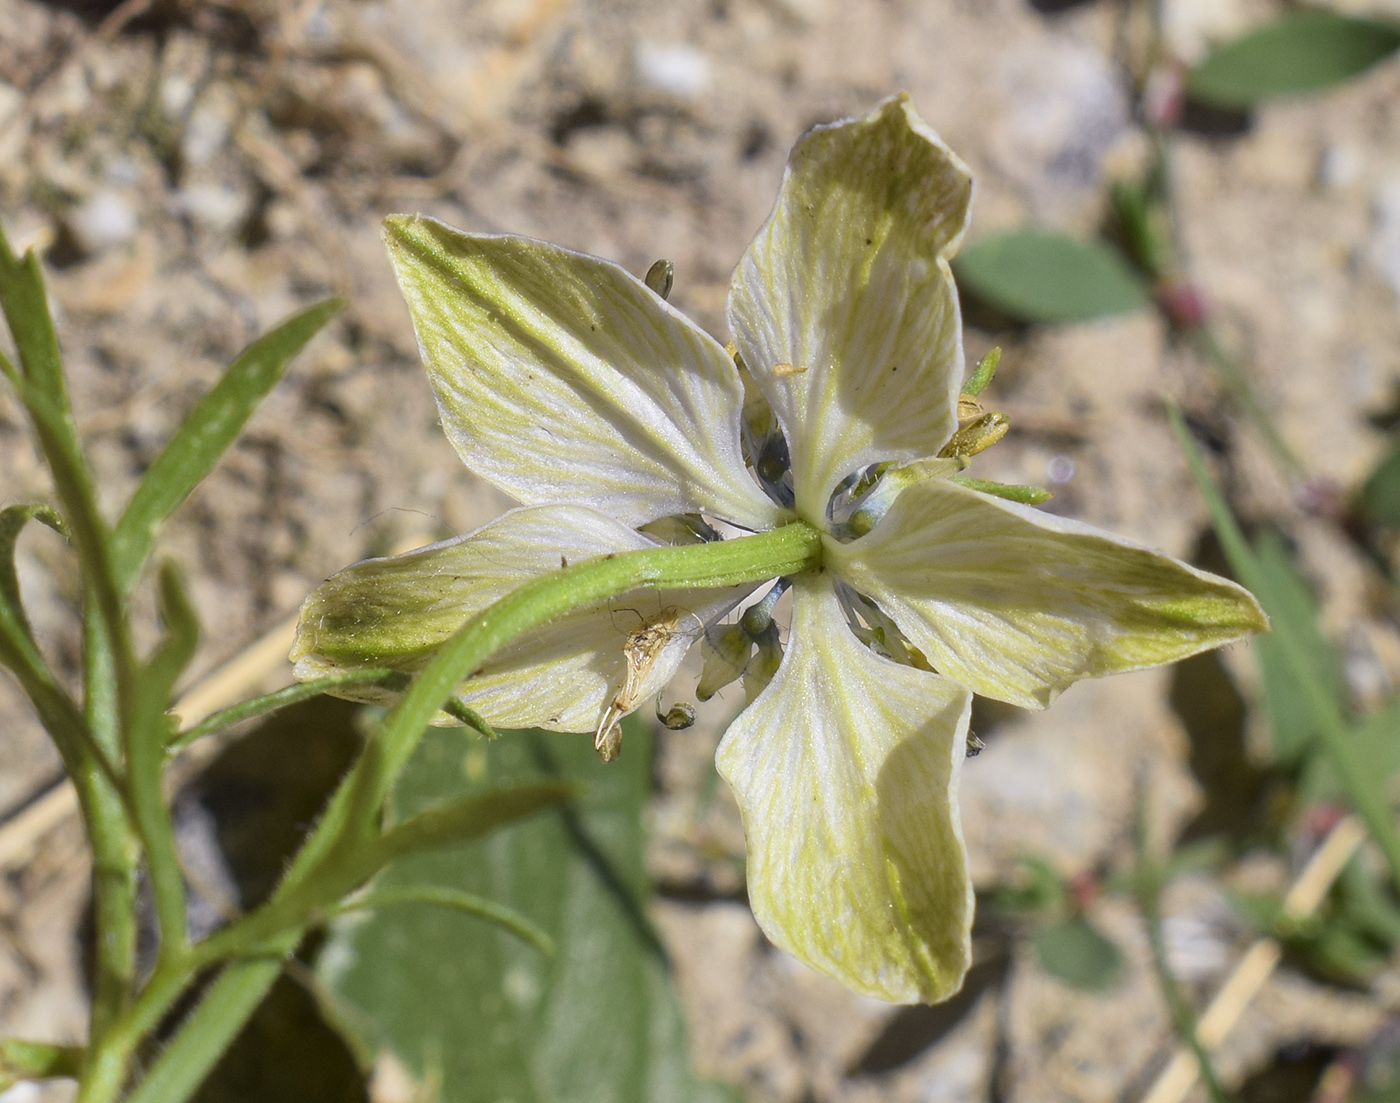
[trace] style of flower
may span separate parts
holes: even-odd
[[[956,991],[969,964],[973,898],[956,798],[973,693],[1038,709],[1076,680],[1165,663],[1238,639],[1267,625],[1259,606],[1242,588],[1128,541],[953,482],[955,446],[963,356],[957,295],[948,262],[966,230],[973,184],[964,165],[898,96],[863,117],[813,129],[794,148],[774,211],[742,258],[730,284],[727,315],[735,346],[724,348],[618,265],[523,237],[463,233],[424,217],[391,217],[385,235],[449,437],[468,467],[524,504],[464,538],[343,570],[307,600],[293,657],[303,679],[374,664],[415,669],[461,624],[518,586],[567,562],[658,544],[647,531],[765,530],[798,520],[822,532],[822,565],[790,579],[792,618],[780,665],[724,735],[716,761],[740,806],[747,838],[749,899],[761,927],[776,944],[856,990],[893,1002],[939,1001]],[[613,750],[612,721],[657,693],[673,675],[686,649],[755,588],[632,594],[521,636],[460,687],[458,699],[494,725],[594,732],[603,753]],[[731,656],[731,676],[744,669],[748,646]],[[864,505],[864,525],[851,524],[851,508]]]

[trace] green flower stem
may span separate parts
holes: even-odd
[[[181,1103],[193,1092],[275,980],[283,957],[294,949],[305,927],[411,843],[433,842],[435,823],[410,821],[423,838],[405,838],[405,826],[380,837],[376,819],[390,788],[434,716],[465,678],[514,637],[585,607],[640,588],[711,588],[754,582],[820,568],[821,534],[800,521],[778,529],[727,541],[606,555],[564,568],[519,587],[465,625],[441,647],[380,725],[354,769],[337,790],[317,828],[297,856],[277,892],[263,908],[196,945],[179,968],[159,968],[145,990],[96,1049],[81,1089],[78,1103],[110,1103],[118,1094],[133,1050],[176,1001],[195,972],[224,959],[233,958],[128,1103]]]
[[[781,528],[733,540],[696,545],[651,549],[598,557],[556,571],[523,586],[493,605],[449,639],[414,681],[411,688],[387,716],[337,797],[345,793],[344,808],[333,805],[306,847],[308,860],[318,865],[339,845],[354,848],[374,826],[374,817],[434,715],[459,686],[497,650],[516,636],[576,610],[640,588],[704,588],[730,586],[798,573],[820,566],[821,534],[804,523],[794,522]]]
[[[1309,661],[1307,651],[1289,628],[1283,617],[1274,619],[1272,630],[1316,721],[1318,739],[1352,805],[1385,858],[1395,885],[1400,892],[1400,838],[1390,806],[1376,777],[1357,759],[1345,719]],[[1174,406],[1170,411],[1171,423],[1208,505],[1219,540],[1240,582],[1258,595],[1267,590],[1254,555],[1213,478],[1209,474],[1179,412]]]

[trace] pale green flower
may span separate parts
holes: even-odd
[[[617,265],[522,237],[466,234],[425,218],[391,218],[386,236],[448,434],[467,465],[524,504],[473,534],[404,556],[360,564],[334,577],[306,602],[295,655],[302,678],[372,664],[415,668],[462,622],[523,582],[569,561],[655,544],[639,527],[685,514],[756,531],[799,519],[823,532],[823,566],[791,580],[792,620],[780,666],[723,737],[717,761],[744,814],[752,910],[773,942],[853,988],[893,1002],[936,1001],[956,991],[969,964],[973,900],[956,798],[973,692],[1038,709],[1075,680],[1177,660],[1265,627],[1261,609],[1240,587],[1108,534],[973,490],[945,478],[958,462],[921,463],[891,504],[876,487],[860,538],[828,506],[873,464],[936,458],[955,432],[963,360],[958,302],[948,263],[965,230],[972,187],[967,170],[899,96],[864,117],[814,129],[794,149],[774,212],[740,262],[729,289],[728,320],[740,357],[782,431],[764,435],[762,402],[748,402],[734,356]],[[461,687],[459,698],[493,724],[595,732],[607,751],[613,719],[654,695],[674,673],[687,646],[748,594],[747,589],[634,594],[521,637]],[[722,681],[740,672],[747,646],[717,662]]]

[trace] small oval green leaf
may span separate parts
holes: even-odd
[[[1193,98],[1226,107],[1248,107],[1262,100],[1323,90],[1358,76],[1400,48],[1400,25],[1321,10],[1296,12],[1219,46],[1190,73],[1186,89]]]
[[[1076,988],[1097,991],[1107,990],[1115,983],[1122,969],[1122,957],[1116,945],[1083,917],[1077,916],[1043,929],[1034,941],[1035,953],[1041,966],[1045,971]]]
[[[980,238],[966,249],[954,264],[955,272],[960,284],[979,298],[1017,318],[1028,321],[1051,322],[1082,321],[1126,312],[1145,306],[1149,300],[1145,284],[1117,251],[1099,241],[1084,241],[1053,231],[1030,227]]]

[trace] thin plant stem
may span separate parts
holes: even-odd
[[[1233,1103],[1232,1096],[1224,1089],[1209,1053],[1199,1037],[1196,1015],[1183,996],[1171,966],[1165,942],[1160,906],[1160,898],[1167,870],[1150,853],[1146,800],[1140,798],[1137,831],[1137,865],[1133,879],[1135,897],[1146,926],[1154,973],[1171,1016],[1178,1039],[1196,1058],[1200,1076],[1212,1103]]]
[[[1391,809],[1376,776],[1368,771],[1356,756],[1346,721],[1309,660],[1308,653],[1284,618],[1275,618],[1271,630],[1315,721],[1318,741],[1336,773],[1348,800],[1384,856],[1396,889],[1400,892],[1400,839]],[[1267,589],[1255,557],[1213,478],[1209,474],[1178,409],[1172,407],[1169,411],[1173,427],[1210,512],[1218,538],[1240,583],[1260,595]]]
[[[1252,421],[1278,464],[1292,480],[1304,478],[1305,465],[1284,438],[1261,404],[1256,392],[1244,370],[1225,350],[1213,328],[1208,322],[1189,328],[1189,336],[1197,349],[1213,366],[1231,398]]]
[[[93,850],[93,907],[95,932],[93,993],[90,1014],[89,1039],[99,1039],[129,1004],[136,984],[136,900],[140,847],[127,815],[123,797],[112,782],[91,772],[87,777],[74,776],[87,831]],[[120,753],[121,733],[110,660],[109,637],[99,622],[101,614],[95,603],[89,602],[84,615],[84,714],[93,742],[114,758]]]
[[[409,846],[430,845],[462,835],[452,822],[424,814],[385,837],[378,834],[377,815],[390,788],[432,720],[462,682],[500,648],[520,634],[608,598],[642,588],[709,588],[759,582],[819,567],[823,538],[806,523],[794,522],[777,529],[717,543],[650,549],[602,556],[562,568],[517,589],[474,618],[443,644],[381,723],[353,770],[345,779],[271,900],[256,912],[196,945],[186,959],[159,967],[147,987],[95,1051],[80,1090],[79,1103],[107,1103],[116,1098],[135,1047],[180,996],[193,973],[225,957],[233,959],[176,1036],[129,1103],[181,1103],[194,1090],[275,979],[281,959],[294,949],[308,923]],[[539,801],[556,803],[568,788],[540,786]],[[492,825],[489,816],[481,821],[482,831]]]
[[[168,745],[168,753],[174,755],[199,740],[238,724],[322,695],[359,686],[376,686],[400,692],[412,681],[408,674],[387,668],[367,668],[359,670],[343,672],[285,687],[216,712],[173,738]],[[497,733],[479,714],[456,701],[444,702],[443,710],[488,739],[497,739]]]
[[[379,685],[390,679],[405,677],[398,672],[385,668],[374,668],[337,674],[285,687],[268,694],[248,700],[213,713],[190,728],[177,734],[168,744],[168,753],[174,755],[201,739],[248,720],[254,719],[327,693],[360,685]]]

